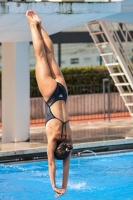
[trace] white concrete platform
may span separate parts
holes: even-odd
[[[100,136],[95,141],[87,142],[86,138],[86,142],[82,142],[79,137],[79,141],[76,143],[74,143],[74,150],[82,151],[82,149],[89,149],[106,147],[106,148],[114,146],[118,146],[122,145],[129,146],[133,146],[133,120],[132,119],[128,120],[123,120],[107,122],[87,123],[80,123],[71,124],[71,128],[73,133],[73,140],[79,133],[84,134],[86,130],[90,130],[91,134],[94,131],[101,130],[101,132],[105,129],[109,128],[116,131],[113,136],[117,135],[117,129],[118,131],[123,129],[125,130],[124,137],[120,137],[119,139],[106,139],[106,135],[109,135],[108,131],[101,140]],[[46,154],[47,149],[47,145],[46,140],[38,141],[37,140],[37,135],[36,137],[36,141],[27,142],[11,143],[4,144],[0,144],[0,158],[1,162],[6,159],[7,160],[11,158],[23,157],[30,154],[34,157],[35,156],[40,154],[42,155]],[[37,134],[39,138],[39,133],[45,135],[45,128],[43,127],[31,127],[30,132],[31,136]],[[97,136],[97,131],[96,133],[96,138]],[[128,129],[124,129],[125,128],[126,128]]]
[[[103,147],[107,146],[105,147],[109,146],[122,145],[129,144],[133,144],[133,138],[131,139],[120,139],[116,140],[102,141],[95,142],[83,143],[74,144],[74,149],[81,149],[88,148],[86,149],[93,148]]]
[[[12,42],[31,41],[31,36],[28,23],[25,17],[25,14],[28,9],[32,9],[37,12],[42,20],[42,24],[48,33],[50,35],[85,23],[90,21],[97,20],[108,20],[122,22],[133,23],[133,1],[131,0],[116,1],[116,0],[112,1],[104,0],[99,2],[99,0],[95,1],[71,2],[64,2],[60,3],[60,1],[48,2],[41,1],[37,3],[31,0],[29,3],[23,2],[8,2],[1,0],[0,1],[0,42]]]
[[[4,161],[6,156],[7,161],[9,157],[9,161],[11,156],[13,158],[17,158],[17,156],[21,156],[22,158],[26,155],[32,154],[34,158],[35,153],[36,154],[46,153],[47,151],[47,145],[44,143],[33,143],[27,142],[29,143],[21,142],[22,143],[17,143],[1,144],[0,147],[0,160],[3,158]],[[133,139],[121,139],[117,140],[103,141],[94,142],[90,142],[74,144],[74,150],[87,149],[102,147],[125,145],[129,144],[127,145],[133,144]]]
[[[21,142],[19,143],[13,143],[1,144],[0,147],[0,157],[7,156],[15,156],[19,155],[32,154],[37,153],[46,152],[47,145],[43,143],[35,143],[25,142]]]
[[[74,2],[69,3],[63,2],[62,3],[58,2],[41,2],[37,3],[29,2],[31,3],[12,2],[8,2],[0,3],[0,42],[12,42],[31,41],[31,36],[28,23],[25,17],[25,14],[28,9],[33,10],[38,13],[42,20],[42,24],[47,32],[49,34],[53,34],[85,23],[91,21],[101,19],[108,16],[116,14],[121,12],[121,1],[114,2],[98,2],[94,1],[94,2]]]
[[[122,0],[121,8],[121,12],[117,14],[110,16],[105,17],[103,20],[108,21],[106,20],[113,21],[124,23],[133,23],[133,0],[124,0],[123,2]]]

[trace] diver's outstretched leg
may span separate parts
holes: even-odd
[[[50,70],[51,74],[53,78],[54,79],[58,82],[59,82],[66,87],[66,84],[64,78],[58,65],[55,59],[54,54],[54,47],[52,42],[50,38],[46,32],[43,28],[41,24],[41,20],[35,12],[34,13],[33,18],[37,20],[38,22],[38,29],[42,38],[46,54],[47,60]]]
[[[30,10],[29,9],[26,13],[26,16],[29,23],[32,37],[33,45],[35,51],[36,61],[36,76],[39,89],[43,96],[46,101],[47,101],[55,89],[56,87],[56,82],[52,77],[51,72],[49,68],[49,65],[47,61],[46,53],[45,51],[43,42],[42,37],[38,29],[38,23],[39,23],[37,19],[35,19],[34,14],[34,12]]]

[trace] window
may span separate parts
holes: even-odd
[[[72,58],[70,61],[71,64],[78,64],[79,62],[79,58]]]

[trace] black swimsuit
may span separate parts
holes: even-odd
[[[65,122],[64,122],[56,117],[55,117],[51,111],[51,108],[50,107],[57,101],[62,100],[66,102],[67,98],[67,94],[66,90],[63,85],[58,82],[57,81],[57,86],[54,92],[50,98],[47,102],[45,100],[45,115],[46,123],[50,120],[55,118],[56,119],[57,119],[62,122],[63,125],[62,126],[62,133],[60,134],[63,134],[63,126],[64,126],[64,124],[66,129],[66,124],[69,120]]]

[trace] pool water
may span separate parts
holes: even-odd
[[[133,200],[133,153],[123,153],[116,154],[99,156],[89,157],[83,157],[71,158],[69,179],[67,193],[58,199],[73,200]],[[43,160],[44,161],[31,162],[16,164],[0,164],[0,200],[53,200],[55,193],[52,189],[50,184],[48,172],[48,165],[47,161]],[[57,167],[57,185],[61,186],[62,161],[56,161]]]

